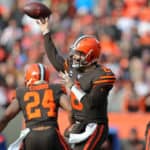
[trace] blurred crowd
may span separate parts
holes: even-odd
[[[150,112],[150,14],[150,2],[146,0],[83,0],[37,0],[46,4],[52,11],[52,15],[53,21],[51,29],[54,41],[58,49],[61,50],[62,55],[66,56],[73,41],[82,34],[94,34],[100,41],[102,50],[101,51],[100,63],[101,63],[111,68],[114,73],[116,74],[117,80],[116,84],[109,97],[109,106],[108,111],[113,112],[127,111],[134,112]],[[54,82],[58,80],[58,76],[56,72],[49,62],[44,52],[44,48],[43,39],[35,20],[23,14],[23,6],[30,0],[13,0],[9,2],[5,0],[1,0],[0,7],[0,98],[0,105],[5,107],[9,104],[14,94],[14,90],[16,87],[24,84],[23,73],[23,69],[26,64],[41,61],[41,62],[50,64],[51,74],[51,81]]]

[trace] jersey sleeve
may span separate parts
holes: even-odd
[[[98,76],[93,82],[93,87],[95,87],[99,85],[102,86],[113,86],[116,80],[116,77],[115,76],[110,69],[106,68],[105,67],[103,73]]]
[[[44,42],[46,51],[48,58],[54,67],[57,71],[61,71],[64,72],[64,70],[67,70],[67,66],[68,66],[67,62],[58,52],[51,38],[51,37],[50,33],[47,33],[44,37]]]
[[[108,69],[104,71],[103,70],[102,74],[101,74],[95,78],[96,79],[92,81],[92,85],[91,90],[87,93],[86,94],[82,99],[81,101],[84,101],[82,100],[87,101],[88,99],[88,102],[95,103],[94,105],[102,102],[101,100],[105,98],[107,98],[108,95],[110,90],[111,90],[116,80],[115,76],[110,69]]]

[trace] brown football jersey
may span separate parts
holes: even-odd
[[[57,115],[58,111],[59,103],[60,96],[64,93],[64,89],[61,85],[57,84],[58,85],[39,84],[41,85],[36,85],[32,86],[29,88],[21,87],[23,88],[17,88],[16,91],[16,98],[18,99],[21,109],[22,109],[26,124],[27,127],[32,127],[40,125],[46,125],[57,126]]]

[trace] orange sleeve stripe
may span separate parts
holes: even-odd
[[[101,84],[113,85],[115,83],[113,82],[105,82],[103,83],[95,83],[94,86]]]
[[[109,83],[114,83],[115,79],[111,80],[103,80],[95,81],[94,84]]]
[[[115,76],[111,75],[113,76],[100,76],[101,79],[112,78],[116,79],[115,78]]]
[[[101,83],[108,86],[113,86],[114,82],[111,82],[107,83]],[[94,84],[93,87],[94,89],[97,85],[101,85],[99,84]]]

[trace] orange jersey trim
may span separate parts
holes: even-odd
[[[64,149],[65,150],[70,150],[69,146],[67,144],[64,139],[60,133],[61,132],[57,129],[56,128],[57,135],[58,133],[58,138]]]
[[[37,85],[33,85],[29,87],[30,90],[34,90],[47,89],[48,88],[48,84],[41,84]]]
[[[100,76],[101,79],[107,79],[110,78],[108,79],[112,78],[115,79],[115,76],[111,75],[113,76]]]
[[[101,138],[104,130],[104,126],[103,124],[100,128],[99,134],[92,147],[91,146],[91,150],[94,150],[95,147],[98,142]]]
[[[102,80],[96,81],[95,80],[94,85],[96,84],[97,86],[97,84],[108,83],[112,83],[113,84],[115,80],[116,79],[111,80],[107,79],[109,80]]]
[[[91,146],[90,150],[94,150],[94,149],[99,140],[101,139],[104,130],[104,125],[101,125],[100,127],[98,126],[92,135],[91,135],[91,137],[88,139],[87,143],[85,144],[85,146],[83,150],[88,150],[90,146],[90,145],[94,139],[97,134],[98,133],[98,136],[95,142],[94,142],[94,144]],[[99,132],[99,133],[98,132]]]

